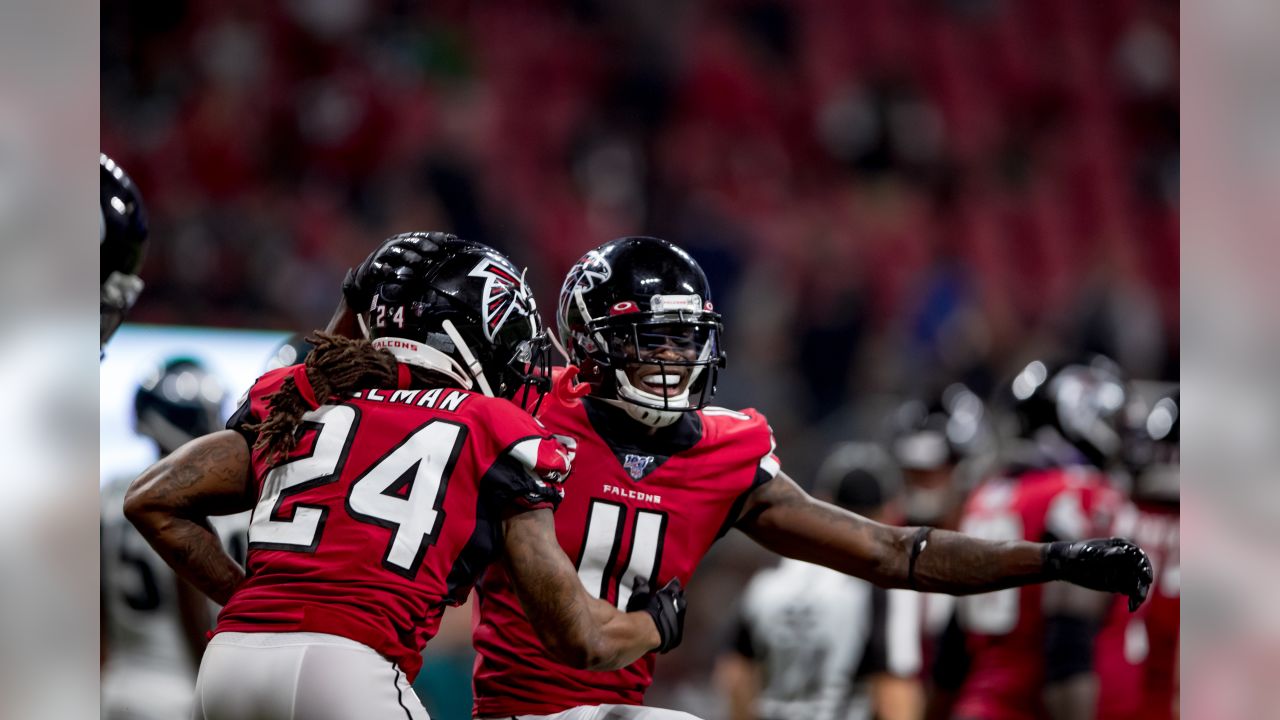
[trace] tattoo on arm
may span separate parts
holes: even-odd
[[[125,500],[125,514],[158,553],[178,574],[216,602],[224,604],[245,576],[244,571],[226,552],[208,520],[209,515],[229,514],[252,508],[254,492],[249,463],[249,450],[243,437],[234,431],[221,431],[192,441],[148,469],[130,487]]]
[[[786,556],[819,564],[889,587],[908,587],[909,560],[915,528],[886,526],[811,497],[783,473],[751,493],[737,526],[765,547]],[[1044,545],[1036,543],[982,540],[951,531],[933,530],[915,563],[914,581],[917,590],[955,594],[972,594],[1044,581]]]

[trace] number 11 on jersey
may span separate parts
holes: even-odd
[[[607,601],[611,590],[615,590],[617,607],[625,611],[636,578],[644,578],[654,590],[658,587],[657,574],[661,561],[663,542],[668,517],[664,512],[639,509],[635,512],[627,559],[622,563],[618,563],[627,516],[627,508],[622,504],[596,499],[590,502],[587,518],[587,526],[577,567],[579,577],[587,591],[594,596]],[[617,570],[620,565],[625,568],[619,576]]]

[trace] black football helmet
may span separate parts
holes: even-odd
[[[226,394],[225,388],[198,360],[182,357],[167,360],[156,367],[142,380],[135,394],[134,406],[136,432],[157,442],[162,455],[166,455],[191,440],[222,428],[222,407]]]
[[[1178,503],[1180,495],[1180,391],[1175,391],[1153,403],[1148,411],[1141,414],[1131,431],[1127,452],[1127,463],[1134,478],[1133,496],[1138,499],[1169,503]]]
[[[506,256],[485,245],[452,237],[446,241],[430,240],[421,252],[399,252],[393,269],[373,287],[370,306],[360,317],[374,346],[392,353],[399,361],[440,373],[467,389],[473,389],[488,396],[517,399],[523,407],[529,404],[531,390],[544,394],[549,387],[549,342],[531,291],[522,274]],[[398,236],[411,246],[414,237],[427,238],[424,232]]]
[[[963,383],[953,383],[931,400],[912,399],[905,402],[896,409],[891,418],[890,443],[892,454],[901,467],[912,470],[935,470],[955,465],[965,458],[992,449],[994,445],[994,435],[983,401]]]
[[[704,408],[715,394],[717,373],[726,363],[721,344],[722,323],[712,304],[710,288],[703,270],[687,252],[667,241],[651,237],[624,237],[604,244],[588,252],[570,270],[561,289],[557,316],[560,336],[571,362],[581,367],[583,380],[592,385],[592,395],[622,407],[637,421],[656,427],[674,423],[682,412]],[[642,367],[654,369],[638,388],[628,376],[628,370]]]
[[[295,333],[289,337],[275,349],[266,364],[265,370],[271,370],[303,363],[314,348],[313,344],[308,341],[306,335],[302,333]]]
[[[1117,364],[1105,356],[1093,355],[1080,362],[1068,363],[1054,367],[1041,360],[1031,361],[1016,375],[1007,388],[1018,423],[1018,434],[1020,438],[1039,441],[1042,447],[1050,447],[1059,437],[1081,454],[1086,461],[1098,468],[1106,468],[1123,450],[1123,417],[1128,395],[1126,380]],[[1055,460],[1064,462],[1069,459],[1056,456]]]
[[[908,524],[942,525],[960,507],[969,482],[995,450],[995,433],[984,402],[964,384],[953,383],[931,399],[910,399],[899,406],[890,416],[888,447],[894,459],[902,469],[905,481],[903,503]]]
[[[106,343],[119,326],[141,292],[143,284],[138,275],[146,252],[148,232],[147,217],[139,192],[127,174],[105,154],[100,154],[100,349]]]

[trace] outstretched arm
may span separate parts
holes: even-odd
[[[124,507],[125,515],[163,558],[178,574],[219,604],[225,604],[245,576],[244,570],[228,555],[208,519],[210,515],[230,514],[251,508],[254,501],[254,488],[251,476],[248,444],[238,432],[225,430],[192,440],[148,469],[134,481],[126,495]]]
[[[515,514],[504,522],[504,531],[507,566],[524,609],[543,644],[556,658],[573,667],[597,670],[620,669],[665,644],[653,615],[646,611],[622,613],[611,605],[588,595],[572,565],[556,540],[553,513],[547,508]]]
[[[908,587],[923,591],[960,595],[986,592],[1061,578],[1097,589],[1130,594],[1132,608],[1144,598],[1151,581],[1150,564],[1142,550],[1122,541],[1049,544],[1020,541],[988,541],[949,531],[886,526],[812,498],[782,472],[750,493],[737,526],[762,545],[782,555],[818,564],[889,587]]]

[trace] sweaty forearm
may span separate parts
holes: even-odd
[[[738,525],[758,542],[779,554],[821,565],[886,586],[952,594],[973,594],[1047,580],[1045,569],[1045,545],[1020,541],[1002,542],[983,540],[945,530],[932,530],[916,556],[913,572],[911,558],[917,529],[884,525],[808,496],[789,479],[780,477],[761,487],[755,510],[748,510]]]
[[[917,557],[913,575],[909,568],[913,542],[918,528],[902,528],[896,539],[894,553],[898,560],[895,577],[905,581],[905,586],[924,591],[959,595],[981,593],[1049,580],[1045,570],[1045,544],[1022,541],[995,541],[979,539],[956,532],[935,529],[929,532]],[[909,574],[914,582],[907,580]]]
[[[620,612],[607,602],[592,598],[592,613],[598,623],[597,627],[594,652],[596,669],[616,669],[625,667],[652,651],[661,644],[662,640],[652,618],[646,612]]]
[[[511,517],[505,523],[505,541],[508,568],[523,607],[544,646],[558,660],[573,667],[596,670],[619,669],[635,661],[660,644],[661,640],[651,617],[646,613],[622,613],[611,605],[587,595],[573,567],[556,542],[550,510],[536,510]]]

